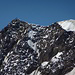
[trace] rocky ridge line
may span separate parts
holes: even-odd
[[[28,22],[21,21],[18,19],[13,19],[6,27],[0,31],[0,75],[71,75],[69,74],[74,75],[73,73],[75,72],[74,70],[75,66],[75,35],[74,30],[71,29],[74,27],[71,27],[71,21],[67,23],[63,23],[65,22],[64,20],[61,25],[61,22],[57,22],[51,25],[47,26],[43,26],[32,24],[26,23]],[[68,25],[69,27],[67,28],[66,29],[62,28],[66,25]],[[74,22],[72,24],[74,26],[73,24]]]

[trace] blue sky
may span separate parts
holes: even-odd
[[[38,24],[46,26],[47,25],[49,25],[54,22],[64,20],[71,19],[75,19],[75,0],[0,0],[0,29],[4,28],[9,22],[11,22],[12,19],[19,18],[19,19],[27,22],[32,23]]]

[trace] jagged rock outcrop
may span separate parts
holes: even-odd
[[[71,23],[70,23],[68,25],[69,27],[65,28],[64,27],[63,25],[67,25],[67,24],[63,23],[66,21],[61,22],[57,22],[51,25],[47,26],[43,26],[32,24],[30,24],[26,22],[21,21],[18,19],[13,19],[6,27],[0,31],[0,75],[74,75],[75,71],[75,36],[73,21],[74,23],[75,21],[73,20],[68,22],[73,22]],[[73,31],[72,28],[71,24],[72,24],[73,26]]]

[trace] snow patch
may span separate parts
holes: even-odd
[[[61,27],[67,31],[75,31],[75,20],[64,20],[66,21],[61,21],[57,23],[61,26]]]
[[[30,47],[35,51],[38,53],[38,57],[40,55],[39,50],[38,48],[37,50],[37,42],[34,43],[30,40],[27,41],[27,42]]]
[[[75,66],[72,71],[64,75],[75,75]]]
[[[35,69],[34,71],[29,75],[34,75],[35,73]]]
[[[56,71],[56,69],[53,69],[52,72],[55,73]]]
[[[4,60],[5,63],[8,63],[8,60],[7,55]]]
[[[16,64],[18,63],[14,63],[14,66],[18,65]]]
[[[50,60],[54,63],[59,61],[60,58],[61,60],[61,56],[63,53],[62,52],[58,52],[57,55],[56,55]]]
[[[42,38],[47,38],[49,36],[47,35],[46,35]]]
[[[41,75],[41,73],[42,72],[38,71],[37,74],[34,75]]]
[[[42,66],[46,66],[48,63],[48,61],[46,61],[41,64]]]
[[[28,37],[30,37],[32,40],[34,38],[34,34],[35,36],[37,32],[36,32],[32,30],[30,32],[29,30]]]
[[[36,46],[36,42],[34,43],[30,40],[28,40],[27,42],[30,47],[34,50],[38,49],[37,48]]]
[[[8,55],[9,57],[10,53],[8,53],[4,60],[4,61],[7,65],[8,61]]]
[[[17,45],[18,45],[21,40],[18,40]]]
[[[41,75],[41,72],[37,70],[35,70],[29,75]]]

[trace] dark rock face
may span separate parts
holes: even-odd
[[[57,23],[55,23],[49,26],[42,26],[30,24],[27,23],[19,20],[20,19],[16,19],[9,23],[5,28],[0,31],[0,75],[64,75],[71,71],[75,66],[75,33],[71,31],[67,31],[61,28],[61,26]]]

